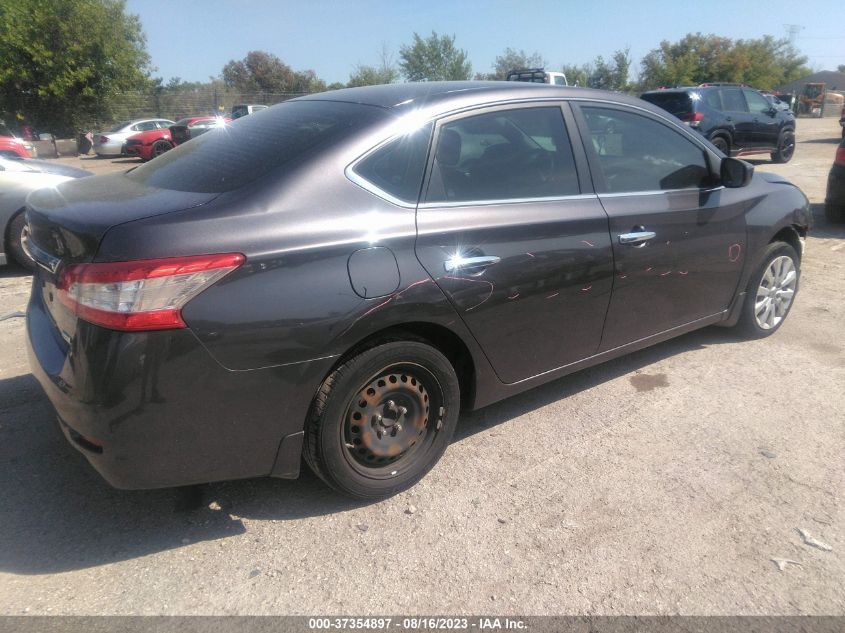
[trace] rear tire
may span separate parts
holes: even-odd
[[[718,136],[711,139],[711,143],[724,154],[727,156],[730,156],[730,146],[728,142],[723,136]]]
[[[736,330],[745,338],[754,339],[766,337],[778,330],[785,320],[794,302],[800,278],[800,260],[794,248],[785,242],[773,242],[766,247],[760,264],[750,278],[746,290],[745,300]]]
[[[794,132],[790,130],[785,130],[779,135],[777,149],[771,155],[772,162],[780,164],[786,163],[790,161],[794,154],[795,148],[795,139]]]
[[[22,211],[15,215],[9,224],[7,244],[11,255],[14,260],[23,267],[31,271],[35,270],[36,265],[35,261],[28,256],[24,250],[22,244],[23,234],[26,228],[25,213]]]
[[[306,426],[305,461],[323,481],[340,493],[358,499],[374,500],[391,496],[416,484],[439,460],[449,443],[457,423],[460,405],[459,383],[453,367],[444,355],[424,342],[415,339],[388,342],[363,351],[342,364],[330,374],[317,393]]]

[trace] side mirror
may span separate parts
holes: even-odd
[[[744,161],[735,158],[727,157],[721,161],[720,170],[721,184],[728,188],[738,188],[747,186],[750,182],[753,176],[754,170],[754,166]]]

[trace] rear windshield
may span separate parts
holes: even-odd
[[[106,133],[115,133],[130,125],[131,121],[123,121],[118,123],[107,131]]]
[[[307,159],[313,159],[328,148],[390,116],[384,110],[371,106],[341,102],[306,100],[286,102],[223,126],[212,128],[202,135],[131,171],[126,176],[145,185],[159,188],[202,193],[220,193],[238,189],[272,172],[281,172],[283,167],[289,169]]]
[[[641,98],[675,115],[693,112],[691,99],[688,93],[684,92],[667,92],[644,93]]]

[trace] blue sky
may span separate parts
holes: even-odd
[[[796,44],[814,69],[833,69],[845,62],[845,33],[842,29],[842,2],[819,0],[798,1],[702,0],[625,1],[477,0],[297,0],[128,0],[128,10],[141,16],[157,76],[203,82],[211,75],[219,75],[226,61],[243,58],[250,49],[272,52],[296,70],[313,69],[326,82],[346,81],[356,63],[376,64],[384,42],[397,60],[400,45],[410,42],[414,30],[424,36],[434,31],[456,35],[458,46],[468,51],[474,71],[489,72],[495,57],[507,47],[543,54],[550,67],[591,61],[597,55],[608,57],[618,48],[630,47],[635,71],[640,58],[664,39],[676,40],[692,30],[735,38],[756,38],[766,34],[783,37],[788,23],[802,25]]]

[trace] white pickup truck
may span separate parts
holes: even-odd
[[[531,69],[522,69],[510,71],[507,76],[507,81],[517,81],[537,83],[543,83],[553,85],[568,86],[567,78],[563,72],[546,71],[542,68],[535,68]]]

